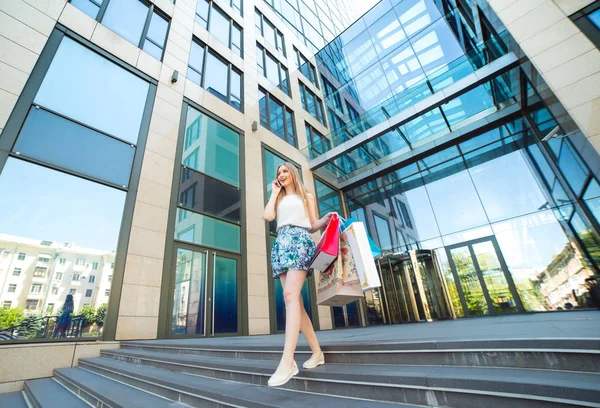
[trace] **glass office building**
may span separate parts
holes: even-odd
[[[0,328],[2,342],[51,341],[67,295],[74,297],[73,323],[66,338],[117,340],[267,334],[281,332],[286,324],[281,284],[270,277],[269,253],[278,231],[261,218],[277,165],[288,161],[298,168],[306,186],[316,195],[320,214],[335,211],[364,222],[383,253],[376,261],[383,286],[364,294],[366,299],[335,308],[316,305],[315,278],[308,279],[301,293],[316,330],[527,312],[547,312],[598,307],[597,282],[600,258],[600,157],[560,96],[527,56],[527,50],[485,0],[382,0],[355,22],[350,4],[341,0],[65,0],[59,8],[42,10],[45,20],[27,19],[22,10],[0,5],[10,30],[0,36],[0,61],[9,81],[0,81]],[[590,4],[570,17],[594,42],[597,5]]]

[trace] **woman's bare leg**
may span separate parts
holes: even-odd
[[[300,330],[306,339],[311,350],[314,354],[318,355],[321,351],[312,323],[305,309],[301,292],[299,298],[301,313],[302,314],[301,319]],[[285,289],[285,274],[280,276],[282,285]]]
[[[286,313],[285,343],[282,357],[279,365],[275,373],[276,375],[287,372],[293,364],[295,351],[299,335],[302,318],[300,296],[300,292],[306,277],[307,272],[302,270],[293,270],[287,272],[285,277],[282,282]]]

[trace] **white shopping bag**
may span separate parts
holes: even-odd
[[[354,222],[343,232],[347,235],[348,242],[353,254],[356,267],[362,290],[367,291],[381,286],[380,280],[376,265],[373,257],[368,238],[364,223],[360,222]]]

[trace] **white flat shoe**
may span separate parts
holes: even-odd
[[[324,355],[322,351],[319,356],[311,356],[311,358],[303,363],[303,368],[308,369],[314,368],[318,366],[322,365],[325,363],[324,359]]]
[[[293,365],[288,372],[282,375],[272,375],[268,381],[268,386],[273,387],[284,385],[286,383],[294,376],[298,374],[299,372],[296,362],[294,361]]]

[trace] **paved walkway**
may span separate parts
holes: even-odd
[[[329,330],[316,332],[321,345],[373,342],[377,343],[458,340],[505,340],[528,339],[600,339],[600,311],[593,310],[509,315],[505,316],[483,317],[423,323],[413,323],[338,330]],[[165,340],[157,342],[168,342],[172,344],[220,345],[283,346],[284,340],[283,334],[275,335],[246,336],[238,337]],[[304,338],[300,336],[299,346],[307,345]]]

